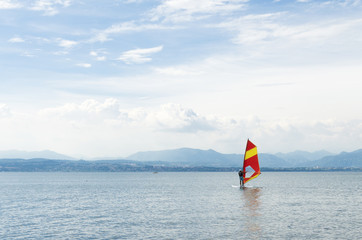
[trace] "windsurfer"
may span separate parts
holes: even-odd
[[[240,169],[239,168],[239,172],[238,172],[240,180],[240,187],[244,187],[244,177],[243,176],[245,172]]]

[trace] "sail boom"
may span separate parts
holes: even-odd
[[[260,175],[262,173],[258,172],[260,173],[254,174],[249,178],[246,180],[244,180],[244,184],[248,182],[253,179],[254,179]]]

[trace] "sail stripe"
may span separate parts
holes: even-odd
[[[246,150],[245,156],[245,160],[246,160],[256,155],[257,155],[257,148],[255,147],[251,149],[247,151]]]

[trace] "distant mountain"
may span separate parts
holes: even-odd
[[[102,161],[69,161],[74,159],[65,155],[50,151],[27,152],[21,151],[0,151],[0,171],[14,169],[30,171],[100,171],[146,171],[151,169],[163,171],[169,171],[207,170],[214,171],[217,169],[238,169],[242,167],[244,155],[240,154],[223,154],[210,149],[205,150],[186,148],[180,148],[180,149],[157,151],[139,152],[119,161],[102,159]],[[307,169],[331,169],[335,168],[342,169],[362,169],[362,149],[352,152],[343,152],[337,155],[329,155],[330,153],[322,151],[311,153],[300,151],[282,154],[282,153],[274,154],[258,153],[261,169]]]
[[[4,158],[10,159],[16,159],[14,158],[23,159],[42,158],[46,159],[65,160],[73,160],[75,159],[69,156],[57,153],[53,151],[46,150],[42,151],[24,151],[14,150],[10,150],[8,151],[0,151],[0,159],[6,159]]]
[[[262,168],[283,168],[290,167],[293,165],[283,159],[271,154],[261,153],[257,155],[259,155],[259,163]]]
[[[304,166],[311,167],[333,168],[341,168],[350,167],[361,168],[362,166],[362,149],[356,151],[347,153],[348,152],[343,152],[337,155],[329,156],[324,157],[318,160],[314,161],[302,165],[300,166],[306,167]]]
[[[139,152],[128,157],[126,159],[146,162],[149,161],[153,161],[168,162],[181,165],[198,166],[233,166],[237,165],[237,156],[233,154],[222,154],[210,149],[211,150],[203,150],[187,148],[180,148],[180,149],[157,151]],[[240,165],[240,158],[239,163]]]
[[[179,165],[198,166],[221,167],[241,167],[243,163],[243,154],[223,154],[210,149],[211,150],[203,150],[187,148],[180,148],[180,149],[157,151],[139,152],[128,157],[126,159],[145,162],[149,161],[153,161],[168,162]],[[291,166],[288,162],[271,154],[265,154],[261,153],[263,154],[259,154],[259,158],[261,166],[266,167],[287,167]]]
[[[274,155],[285,160],[289,163],[295,166],[296,165],[300,165],[301,163],[313,161],[320,159],[327,156],[333,155],[332,153],[323,150],[314,152],[300,151],[296,151],[288,153],[277,153]]]
[[[261,168],[278,168],[309,167],[337,168],[362,167],[362,149],[357,151],[349,153],[342,153],[337,155],[333,155],[326,151],[309,152],[301,151],[297,151],[290,153],[281,153],[275,154],[259,153],[259,160]],[[243,155],[241,154],[223,154],[210,149],[211,150],[204,150],[185,148],[171,150],[157,151],[139,152],[128,157],[125,159],[146,162],[167,162],[173,165],[184,166],[197,166],[220,167],[242,167]]]
[[[80,160],[76,161],[72,160],[56,160],[55,157],[65,158],[64,155],[52,155],[52,159],[39,158],[23,159],[16,158],[0,159],[0,172],[9,171],[15,172],[17,171],[28,172],[51,171],[72,171],[105,172],[124,172],[145,171],[149,172],[168,171],[237,171],[242,165],[243,155],[239,154],[222,154],[212,150],[203,150],[183,148],[172,150],[148,152],[142,152],[130,156],[129,159],[89,161]],[[346,171],[362,171],[362,149],[348,153],[344,152],[337,155],[324,157],[318,160],[301,163],[299,166],[293,166],[283,159],[271,154],[259,153],[259,160],[262,171]]]

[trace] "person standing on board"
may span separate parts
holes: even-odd
[[[246,172],[244,172],[240,169],[239,168],[239,172],[238,172],[240,180],[240,187],[244,187],[244,181],[243,174]]]

